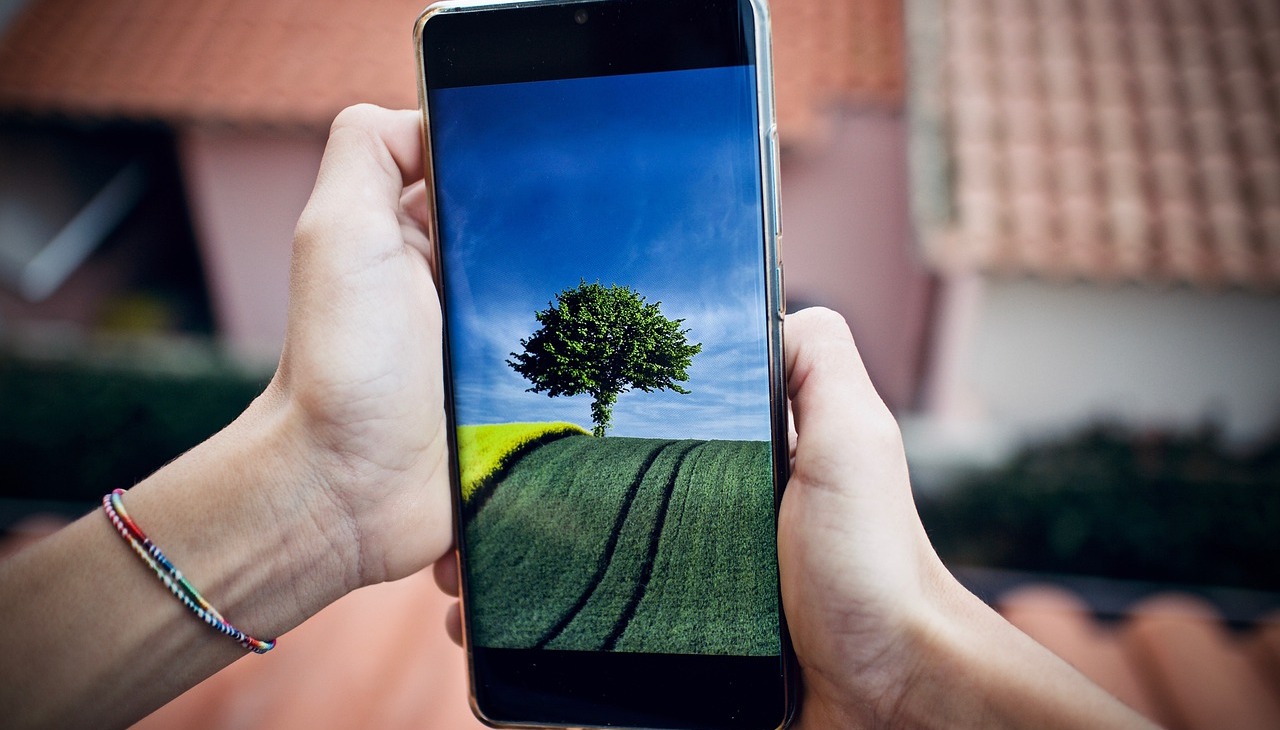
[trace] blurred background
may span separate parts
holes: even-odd
[[[1280,605],[1280,110],[1280,4],[1260,0],[773,0],[772,7],[782,154],[783,246],[789,309],[826,305],[847,317],[876,386],[902,423],[922,517],[945,560],[979,592],[993,597],[1047,575],[1101,620],[1127,616],[1143,598],[1173,587],[1231,627],[1251,627]],[[130,485],[230,421],[269,379],[284,331],[290,235],[316,174],[329,122],[348,103],[417,106],[411,28],[423,0],[346,3],[324,1],[0,0],[0,527],[37,512],[81,513],[112,487]],[[1280,643],[1274,642],[1265,682],[1280,697]],[[1149,711],[1170,725],[1194,726],[1187,716]]]

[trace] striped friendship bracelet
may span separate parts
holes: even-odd
[[[121,497],[126,490],[116,489],[103,497],[103,509],[108,519],[133,550],[154,572],[171,593],[200,619],[215,630],[233,639],[245,649],[261,654],[271,650],[276,644],[276,639],[260,640],[249,636],[226,621],[220,613],[209,604],[162,552],[142,531],[126,512]]]

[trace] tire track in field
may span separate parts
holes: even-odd
[[[653,571],[671,500],[675,490],[676,480],[691,452],[699,446],[704,446],[707,442],[697,442],[684,452],[674,464],[666,485],[651,534],[648,548],[636,587],[623,612],[618,619],[602,647],[606,651],[612,651],[630,623],[646,593]]]
[[[535,643],[535,648],[542,649],[555,639],[578,617],[602,582],[613,559],[622,530],[643,482],[655,462],[661,454],[680,445],[680,441],[672,441],[655,449],[646,458],[626,494],[594,573],[586,588],[571,608]],[[675,476],[688,453],[698,444],[693,442],[675,461],[663,500],[659,524],[669,502]],[[651,559],[648,567],[651,571]]]

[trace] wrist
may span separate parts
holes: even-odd
[[[245,506],[253,505],[253,512],[246,514],[264,552],[258,556],[266,563],[264,574],[272,577],[272,591],[283,603],[270,620],[281,623],[286,631],[338,598],[363,585],[358,526],[348,506],[341,498],[344,476],[332,453],[316,442],[304,413],[273,387],[274,383],[228,429],[228,435],[239,442],[228,445],[235,457],[244,459],[258,483],[236,479]]]
[[[237,420],[129,491],[124,500],[137,522],[220,612],[241,630],[260,638],[276,638],[328,604],[358,586],[358,546],[349,522],[333,502],[322,460],[317,458],[295,413],[268,388]]]
[[[999,727],[999,716],[990,712],[1006,663],[992,655],[1009,650],[1004,629],[1017,632],[955,580],[931,551],[922,549],[906,577],[879,599],[883,605],[873,634],[843,637],[839,672],[804,666],[804,694],[800,729],[809,730],[832,727],[866,728],[887,727],[922,728]]]
[[[453,530],[449,481],[448,434],[443,411],[443,393],[431,386],[432,380],[399,372],[375,377],[357,389],[347,379],[300,370],[290,359],[288,346],[275,379],[250,410],[261,410],[266,420],[278,422],[295,464],[312,482],[291,500],[305,505],[324,539],[318,544],[342,554],[347,560],[344,581],[348,589],[404,578],[439,559],[452,546]]]
[[[977,627],[990,624],[988,613],[999,620],[992,611],[952,579],[953,586],[944,598],[916,613],[904,632],[902,666],[904,671],[899,680],[899,689],[892,704],[884,709],[892,726],[920,728],[991,727],[997,724],[987,713],[987,696],[994,684],[986,652],[999,651],[999,642],[990,637],[984,642]]]
[[[938,686],[938,680],[952,679],[941,667],[953,667],[957,662],[957,648],[965,643],[958,637],[965,622],[957,616],[971,596],[945,569],[930,549],[922,550],[916,559],[900,564],[907,571],[875,601],[879,606],[856,607],[876,614],[874,629],[858,634],[826,637],[834,642],[838,659],[833,670],[822,663],[808,667],[804,657],[814,651],[797,646],[804,674],[804,696],[798,729],[813,730],[835,727],[863,728],[955,726],[957,720],[938,703],[937,693],[949,704],[963,696],[948,697],[949,689]],[[850,622],[839,620],[832,623],[839,626]]]

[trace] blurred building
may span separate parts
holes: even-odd
[[[876,385],[895,411],[923,413],[921,433],[985,444],[1011,434],[1042,434],[1102,415],[1145,425],[1193,425],[1212,417],[1243,436],[1260,433],[1280,414],[1280,303],[1280,215],[1277,137],[1280,24],[1271,0],[1139,0],[1119,5],[1099,0],[910,0],[773,0],[772,7],[782,150],[784,257],[790,306],[831,305],[849,320]],[[78,130],[117,122],[167,131],[219,334],[235,346],[272,355],[283,335],[291,232],[312,185],[330,120],[343,106],[363,100],[397,108],[417,105],[410,28],[424,0],[359,3],[225,1],[188,7],[154,0],[28,0],[12,13],[0,39],[0,118]]]
[[[925,409],[936,421],[972,436],[997,430],[1044,433],[1096,417],[1140,426],[1185,427],[1212,420],[1241,441],[1260,437],[1280,420],[1280,116],[1280,6],[1271,0],[910,0],[909,7],[914,210],[924,253],[943,281],[936,309]]]
[[[229,1],[192,6],[149,0],[28,0],[0,39],[0,113],[81,126],[121,119],[171,129],[219,333],[237,347],[275,353],[283,335],[291,231],[313,183],[329,122],[342,107],[362,100],[397,108],[417,105],[410,30],[425,0],[384,0],[369,3]],[[904,408],[914,398],[926,317],[928,278],[909,245],[903,94],[902,7],[896,0],[776,0],[772,5],[783,164],[788,289],[794,301],[835,307],[854,323],[871,369],[890,403]]]
[[[29,0],[0,40],[0,111],[78,128],[119,121],[165,127],[171,134],[219,333],[234,346],[268,355],[278,352],[284,331],[289,254],[294,225],[313,184],[329,123],[342,107],[362,100],[398,108],[417,105],[411,32],[421,1],[367,3],[230,2],[192,5],[169,2]]]

